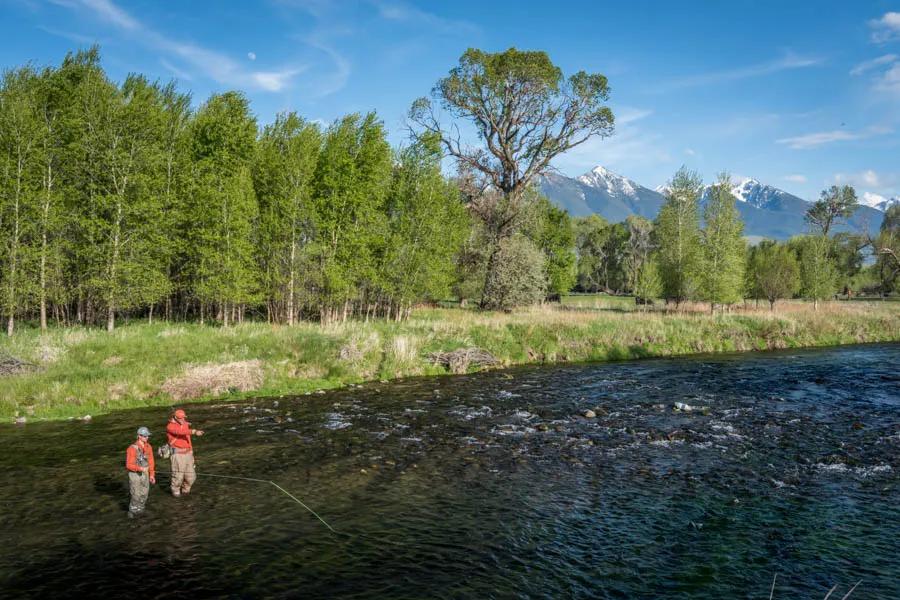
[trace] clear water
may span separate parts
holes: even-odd
[[[0,427],[0,597],[122,596],[137,593],[143,597],[538,598],[767,598],[776,572],[775,598],[822,598],[835,583],[838,599],[858,580],[857,598],[900,598],[900,344],[764,354],[539,368],[361,386],[326,394],[187,407],[192,421],[208,433],[195,444],[199,472],[273,480],[317,511],[337,531],[336,535],[272,485],[200,476],[193,495],[180,501],[167,494],[167,475],[160,474],[143,519],[128,520],[124,452],[139,424],[161,433],[167,411],[156,409],[123,412],[83,422]],[[673,411],[675,401],[708,410]],[[595,420],[579,416],[588,407],[597,411]]]

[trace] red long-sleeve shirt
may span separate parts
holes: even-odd
[[[191,432],[190,422],[179,423],[173,418],[167,425],[166,431],[169,445],[181,451],[192,451]]]
[[[126,470],[136,472],[142,472],[143,468],[138,463],[138,449],[137,447],[140,442],[135,442],[128,447],[126,451]],[[148,462],[148,473],[151,477],[155,477],[155,462],[153,453],[153,449],[150,443],[146,442],[143,446],[143,450]]]

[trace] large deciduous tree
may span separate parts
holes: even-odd
[[[454,119],[467,121],[472,127],[479,143],[468,143],[469,134],[463,134],[458,125],[443,123],[432,101],[426,98],[414,101],[409,117],[424,132],[439,135],[447,154],[455,160],[460,171],[476,180],[480,191],[491,189],[500,195],[499,200],[486,203],[473,202],[473,211],[485,224],[489,247],[482,302],[485,307],[487,297],[497,297],[490,290],[502,241],[519,231],[524,214],[523,204],[529,197],[524,191],[547,169],[554,158],[594,136],[609,136],[613,128],[613,114],[605,104],[610,94],[606,76],[581,71],[567,78],[545,52],[510,49],[504,52],[490,53],[475,49],[468,49],[448,76],[438,81],[432,92],[432,99]]]
[[[742,301],[746,252],[746,245],[742,238],[743,224],[735,204],[736,200],[731,192],[732,184],[729,176],[723,173],[712,187],[704,211],[704,226],[701,236],[701,252],[700,287],[703,299],[710,302],[712,312],[717,304],[731,304]]]
[[[318,126],[302,119],[293,112],[278,115],[274,123],[267,126],[261,136],[254,174],[254,182],[260,205],[260,235],[259,250],[265,296],[270,299],[269,311],[270,317],[292,325],[297,317],[298,289],[302,282],[300,270],[303,258],[313,235],[312,222],[312,181],[322,142],[322,135]]]
[[[210,97],[197,114],[191,129],[191,155],[194,165],[190,212],[193,218],[193,266],[195,270],[195,292],[202,303],[216,306],[224,324],[240,318],[242,306],[255,298],[258,287],[258,272],[254,258],[254,227],[259,211],[250,173],[255,150],[257,132],[255,118],[251,115],[247,99],[236,91]]]
[[[658,246],[659,266],[663,283],[663,294],[665,298],[678,304],[695,296],[697,289],[698,271],[702,256],[698,204],[702,187],[702,181],[698,174],[682,167],[675,175],[669,184],[666,199],[657,217],[654,230]]]
[[[818,309],[819,301],[829,298],[835,293],[837,272],[830,254],[831,246],[830,239],[823,235],[810,235],[800,238],[800,255],[801,292],[804,297],[814,302],[814,309]]]
[[[748,263],[750,290],[751,297],[764,298],[770,303],[770,310],[774,310],[776,301],[782,299],[791,297],[800,290],[800,268],[795,254],[786,245],[768,240],[764,240],[750,251]]]
[[[822,235],[828,236],[833,226],[852,215],[858,206],[858,202],[854,188],[848,185],[840,186],[834,186],[821,192],[820,198],[806,211],[806,220],[812,226],[819,229]]]

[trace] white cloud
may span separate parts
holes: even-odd
[[[885,43],[896,39],[900,39],[900,12],[887,12],[879,19],[869,21],[870,27],[874,30],[871,35],[872,41],[876,43]]]
[[[630,124],[643,119],[653,114],[653,110],[635,108],[633,107],[622,107],[614,111],[616,125],[619,126]]]
[[[876,91],[883,92],[895,97],[900,98],[900,62],[895,62],[875,83],[874,88]]]
[[[253,52],[248,52],[247,55],[248,59],[252,61],[255,61],[257,57],[257,55]]]
[[[731,69],[700,74],[672,80],[664,83],[654,89],[662,92],[680,88],[692,87],[717,83],[740,80],[774,73],[786,70],[790,70],[815,66],[824,62],[820,57],[804,57],[787,51],[782,57],[771,61]]]
[[[787,175],[783,177],[784,180],[789,181],[794,183],[803,184],[807,182],[807,177],[801,174],[790,174],[792,175]]]
[[[690,148],[686,148],[685,151],[686,154],[690,156],[695,156],[696,154],[695,150],[694,150]]]
[[[191,75],[184,71],[176,67],[164,59],[159,59],[162,66],[171,72],[177,78],[186,81],[192,81],[193,79]]]
[[[58,4],[74,10],[87,9],[100,19],[129,34],[129,39],[138,41],[152,48],[177,57],[212,79],[223,84],[275,92],[285,89],[294,77],[306,68],[302,65],[292,65],[269,71],[247,71],[234,60],[223,54],[194,44],[179,42],[153,30],[108,0],[55,0]],[[190,73],[166,61],[163,65],[181,78],[190,79]]]
[[[857,76],[883,65],[894,63],[897,60],[898,56],[894,54],[887,54],[871,60],[863,62],[857,65],[850,71],[850,75]]]
[[[424,26],[443,34],[470,35],[480,33],[480,28],[476,25],[467,21],[447,19],[420,9],[402,2],[381,0],[369,0],[377,9],[380,16],[385,19],[391,21],[408,23],[415,26]]]
[[[867,169],[859,172],[851,173],[836,173],[829,183],[840,185],[848,184],[857,187],[863,187],[871,189],[876,189],[877,193],[890,195],[892,190],[900,181],[900,173],[879,173],[871,169]]]
[[[847,130],[836,130],[812,133],[798,136],[778,139],[775,143],[787,145],[793,149],[811,149],[836,142],[845,141],[860,140],[892,132],[891,128],[879,127],[871,127],[863,131],[854,132]]]

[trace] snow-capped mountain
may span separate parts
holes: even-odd
[[[540,186],[543,193],[574,216],[585,216],[595,212],[611,222],[620,222],[633,213],[653,219],[663,204],[668,187],[661,184],[654,191],[603,167],[599,166],[575,179],[554,173],[541,179]],[[738,201],[737,206],[745,225],[744,235],[783,239],[803,233],[809,229],[804,216],[810,204],[798,197],[778,188],[748,178],[737,181],[731,191]],[[864,227],[874,231],[879,227],[887,206],[876,208],[862,201],[860,207],[846,225],[840,225],[839,229],[859,230]],[[708,198],[710,186],[706,186],[701,197],[701,206]],[[896,198],[888,200],[879,197],[879,202],[898,202]]]
[[[584,216],[595,213],[599,214],[608,220],[616,222],[621,221],[631,214],[637,214],[651,219],[655,216],[664,200],[661,194],[638,184],[601,166],[599,166],[576,178],[570,178],[554,173],[541,179],[540,184],[543,193],[566,209],[574,216]]]
[[[877,194],[866,192],[859,199],[859,203],[864,206],[867,206],[883,212],[887,211],[888,208],[895,205],[900,205],[900,196],[889,198]]]
[[[745,202],[758,208],[763,209],[768,209],[798,200],[803,203],[805,201],[784,191],[769,185],[765,185],[754,179],[750,178],[744,178],[731,189],[732,193],[738,201]]]

